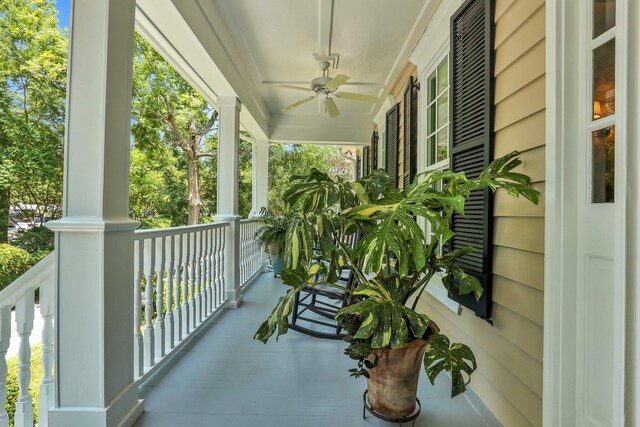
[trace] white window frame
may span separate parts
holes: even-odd
[[[423,146],[422,150],[419,149],[418,164],[418,173],[432,171],[445,170],[449,168],[449,159],[434,163],[433,165],[428,165],[428,154],[427,139],[429,135],[427,131],[428,111],[428,89],[427,85],[428,79],[433,73],[437,71],[438,66],[449,56],[449,39],[448,36],[431,60],[420,74],[420,81],[423,82],[419,97],[418,119],[419,135],[418,146]],[[459,303],[449,298],[447,289],[442,282],[443,275],[436,273],[425,289],[425,291],[453,312],[459,315],[461,312],[461,307]],[[421,218],[421,224],[426,236],[431,236],[431,224],[427,221]],[[451,103],[450,82],[447,89],[449,92],[448,102]],[[450,117],[448,117],[446,126],[449,126],[450,132]],[[436,140],[436,156],[437,154],[437,138]],[[437,102],[437,93],[434,102]],[[451,66],[451,62],[449,58],[449,67]],[[438,128],[433,134],[437,134]]]

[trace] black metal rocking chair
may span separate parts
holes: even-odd
[[[334,318],[338,311],[349,304],[351,300],[351,294],[326,285],[307,286],[295,296],[289,328],[314,337],[329,339],[342,339],[345,335],[340,324]],[[357,280],[349,269],[343,269],[343,275],[338,283],[349,289],[354,289],[357,285]],[[342,241],[354,248],[360,238],[359,233],[353,235],[341,237]]]

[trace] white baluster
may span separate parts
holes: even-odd
[[[154,326],[155,350],[155,357],[157,363],[165,354],[165,328],[163,312],[164,312],[164,273],[166,256],[165,251],[165,237],[155,238],[154,240],[156,251],[155,263],[156,281],[156,318]]]
[[[183,259],[182,296],[182,339],[188,335],[190,331],[189,321],[190,319],[190,308],[188,304],[189,277],[190,275],[189,267],[190,253],[190,233],[185,233],[182,237]]]
[[[144,364],[146,370],[153,366],[155,362],[154,347],[154,332],[152,324],[154,308],[153,294],[154,284],[155,250],[156,249],[153,240],[146,240],[144,246],[145,250],[144,255],[144,267],[146,279],[145,290],[145,325],[143,341],[144,343]]]
[[[241,226],[242,237],[241,252],[242,267],[241,278],[241,284],[245,283],[247,279],[248,268],[247,263],[248,259],[247,252],[247,225],[246,223]]]
[[[53,323],[55,302],[54,297],[55,286],[53,273],[46,280],[40,287],[40,310],[43,320],[42,343],[42,355],[43,377],[40,387],[38,402],[38,427],[48,427],[48,414],[55,402],[55,393],[53,372],[54,360],[54,330]]]
[[[203,230],[203,256],[202,254],[203,276],[202,282],[203,290],[203,315],[204,319],[208,318],[210,311],[210,301],[211,299],[209,283],[210,279],[209,260],[210,242],[210,229]]]
[[[5,409],[7,397],[7,373],[6,354],[9,347],[11,334],[11,306],[4,306],[0,308],[0,427],[9,427],[9,417]]]
[[[226,295],[225,297],[224,292],[226,285],[224,275],[224,269],[225,259],[224,254],[226,243],[226,229],[221,229],[221,237],[220,260],[220,266],[219,270],[220,278],[220,283],[219,294],[221,297],[221,303],[226,300]],[[230,225],[225,226],[230,228]]]
[[[209,294],[208,303],[208,313],[210,314],[213,312],[215,304],[214,299],[214,268],[213,259],[215,252],[215,243],[214,239],[215,233],[215,229],[210,229],[208,235],[208,254],[207,259],[208,281],[208,296]]]
[[[175,246],[174,242],[175,236],[172,235],[165,240],[165,249],[167,256],[167,280],[166,285],[167,303],[166,314],[165,337],[165,348],[167,353],[175,346],[174,314],[174,297],[173,299],[174,291],[173,283],[174,285],[175,253]]]
[[[144,260],[144,241],[134,241],[134,270],[136,275],[134,282],[134,363],[134,377],[137,378],[143,375],[144,371],[144,365],[143,361],[144,353],[143,340],[141,332],[141,285],[144,274],[143,270]]]
[[[14,423],[15,427],[32,427],[33,423],[34,411],[32,399],[29,393],[29,385],[31,377],[31,349],[29,338],[33,328],[34,310],[34,290],[30,288],[19,298],[16,304],[16,321],[17,331],[20,338],[20,342],[18,356],[19,365],[18,370],[18,381],[20,392],[16,405],[16,409]]]
[[[190,233],[190,242],[189,246],[190,256],[188,257],[189,263],[189,283],[189,324],[190,332],[196,326],[195,305],[195,286],[196,280],[195,276],[196,266],[196,237],[195,233]]]
[[[201,264],[202,256],[202,231],[198,231],[194,233],[194,262],[195,274],[194,297],[195,312],[193,325],[194,327],[202,322],[202,297],[201,293],[202,287],[202,268]]]
[[[183,242],[182,244],[183,235],[176,235],[174,238],[175,266],[174,275],[174,292],[175,298],[174,321],[174,333],[176,344],[182,340],[183,336],[182,332],[183,330],[183,310],[181,298],[182,269],[184,269],[183,256]]]
[[[216,297],[217,295],[216,304],[217,308],[222,302],[223,297],[222,294],[222,278],[221,274],[222,262],[222,243],[223,233],[224,227],[219,227],[221,228],[216,229],[217,236],[216,241]]]

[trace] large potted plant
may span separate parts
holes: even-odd
[[[286,236],[292,217],[290,213],[279,215],[275,214],[269,210],[263,208],[258,216],[258,220],[262,225],[256,233],[255,237],[260,243],[263,248],[269,252],[274,276],[280,275],[284,268],[284,264],[285,242]]]
[[[476,179],[468,179],[464,173],[445,171],[422,174],[403,191],[398,191],[384,171],[377,171],[355,182],[333,179],[316,170],[307,175],[295,177],[283,198],[289,206],[296,206],[298,214],[292,218],[286,234],[285,263],[282,279],[290,288],[255,334],[256,339],[266,342],[277,331],[277,337],[286,332],[295,294],[308,286],[325,284],[352,294],[352,304],[340,310],[336,317],[350,333],[345,353],[357,361],[358,367],[351,370],[351,376],[368,378],[368,403],[379,414],[398,419],[414,412],[419,371],[422,363],[431,382],[444,370],[452,376],[452,397],[464,392],[476,365],[475,356],[467,345],[450,341],[426,314],[416,311],[416,304],[434,274],[441,274],[443,282],[450,292],[472,293],[479,299],[483,290],[477,278],[466,273],[457,262],[460,257],[475,250],[471,247],[439,254],[438,247],[454,236],[449,224],[454,214],[464,215],[465,202],[473,190],[505,188],[512,196],[523,196],[537,205],[539,193],[530,187],[530,178],[512,170],[521,164],[516,151],[495,161]],[[359,280],[354,290],[337,284],[344,266]],[[355,248],[342,243],[341,237],[360,232],[361,238]],[[429,223],[432,234],[426,235],[419,218]]]

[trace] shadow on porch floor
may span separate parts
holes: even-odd
[[[345,342],[313,338],[293,331],[265,345],[252,339],[253,334],[285,289],[279,279],[275,279],[269,274],[263,274],[245,294],[242,306],[238,309],[231,309],[221,315],[208,330],[183,349],[169,365],[141,386],[140,393],[145,400],[145,412],[134,426],[139,427],[187,426],[280,427],[345,427],[393,425],[374,418],[368,414],[366,420],[362,420],[362,394],[366,386],[365,380],[349,378],[347,371],[354,364],[342,353]],[[493,427],[501,425],[474,394],[449,399],[450,380],[442,374],[433,388],[422,371],[418,393],[423,406],[421,414],[414,426],[445,427]]]

